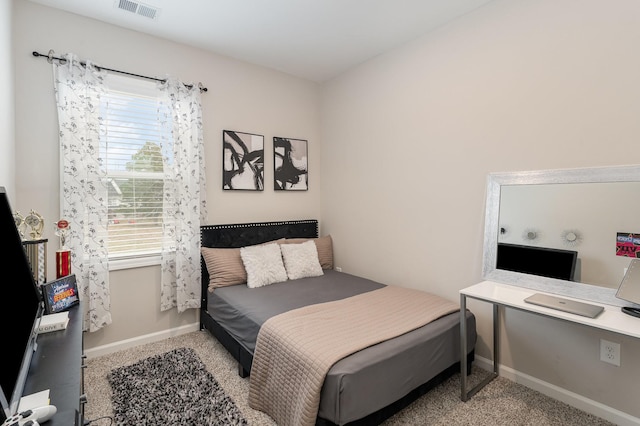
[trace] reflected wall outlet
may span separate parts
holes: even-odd
[[[600,342],[600,360],[620,367],[620,344],[601,339]]]

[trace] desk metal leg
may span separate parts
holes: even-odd
[[[462,293],[460,296],[460,337],[461,339],[460,344],[461,352],[460,357],[461,373],[461,399],[466,402],[468,398],[466,388],[467,390],[467,332],[466,309],[466,296]]]
[[[493,369],[494,377],[497,377],[498,373],[499,353],[499,305],[493,303],[493,365]]]
[[[466,295],[460,294],[460,324],[461,340],[460,344],[461,352],[461,400],[465,402],[486,385],[498,376],[499,334],[499,306],[493,303],[493,370],[491,374],[473,388],[468,391],[467,362],[467,331],[466,308]]]

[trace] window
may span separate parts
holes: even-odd
[[[106,174],[108,193],[108,251],[110,260],[129,259],[159,255],[162,246],[163,224],[163,193],[164,183],[163,161],[172,162],[171,126],[166,118],[170,116],[168,111],[159,100],[155,83],[124,77],[109,75],[107,96],[101,96],[101,111],[100,150],[101,166]]]

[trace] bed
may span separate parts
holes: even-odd
[[[247,378],[251,372],[258,334],[264,322],[275,316],[304,306],[345,299],[387,287],[374,281],[333,270],[332,243],[330,236],[318,237],[318,220],[309,220],[213,225],[201,226],[201,247],[215,249],[206,251],[208,256],[215,251],[216,255],[235,252],[237,263],[237,249],[273,242],[285,242],[297,243],[313,240],[316,244],[323,275],[289,280],[257,288],[250,288],[244,283],[220,286],[210,291],[211,279],[209,267],[215,276],[222,275],[221,270],[213,268],[211,258],[202,256],[202,302],[200,314],[201,327],[214,335],[237,361],[240,375]],[[320,425],[360,425],[379,424],[452,375],[460,371],[460,331],[458,310],[411,331],[358,351],[341,359],[331,366],[324,379],[315,424]],[[467,362],[469,375],[477,336],[474,315],[467,310]]]

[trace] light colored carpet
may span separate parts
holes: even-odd
[[[384,426],[411,425],[433,425],[437,426],[452,425],[520,425],[524,426],[559,425],[565,426],[612,425],[608,422],[576,409],[502,377],[497,378],[466,402],[460,401],[460,390],[459,373],[446,381],[385,422]],[[225,391],[234,401],[250,425],[271,426],[276,424],[265,414],[248,407],[249,378],[243,379],[238,374],[236,362],[219,343],[207,331],[197,331],[191,333],[148,344],[88,360],[84,378],[84,386],[88,401],[85,407],[85,420],[92,420],[91,426],[109,426],[112,414],[111,398],[112,392],[106,376],[114,368],[134,363],[145,358],[181,347],[192,348]],[[475,368],[469,380],[472,385],[486,376],[486,372]]]

